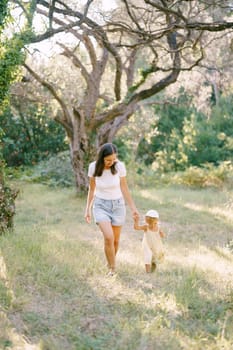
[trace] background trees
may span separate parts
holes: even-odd
[[[42,105],[33,103],[33,104],[26,100],[25,100],[15,107],[13,110],[7,109],[2,116],[1,121],[2,129],[4,133],[2,137],[3,149],[3,156],[6,162],[7,166],[16,167],[22,165],[31,166],[44,159],[67,149],[68,147],[64,141],[65,137],[65,132],[63,128],[52,120],[49,109]],[[23,102],[25,107],[22,111]]]
[[[164,172],[172,171],[183,170],[191,166],[201,166],[207,163],[211,163],[218,166],[221,162],[232,160],[233,140],[232,101],[233,95],[219,97],[218,105],[212,106],[208,119],[204,113],[198,111],[193,104],[191,97],[182,91],[175,105],[156,106],[154,109],[157,120],[151,124],[151,136],[142,138],[138,148],[137,157],[147,165],[152,165],[154,168]]]
[[[25,25],[20,33],[13,33],[10,38],[5,31],[7,31],[8,21],[10,17],[8,10],[8,1],[3,0],[0,5],[0,111],[4,109],[7,103],[8,92],[11,84],[17,77],[19,65],[23,63],[23,54],[22,49],[26,43],[30,30],[35,2],[32,2],[28,8],[28,17]],[[14,213],[14,200],[17,194],[17,191],[11,189],[6,185],[4,171],[4,161],[2,155],[2,136],[3,132],[0,127],[0,233],[1,233],[12,226],[12,220]]]
[[[64,56],[64,65],[59,77],[64,81],[57,80],[34,67],[34,61],[28,60],[25,66],[27,70],[41,86],[49,91],[57,106],[54,112],[54,117],[65,129],[69,140],[73,167],[78,191],[86,188],[87,182],[85,166],[101,143],[113,140],[121,127],[125,125],[137,109],[141,102],[158,94],[170,85],[175,83],[180,75],[205,62],[205,52],[210,44],[220,39],[219,31],[226,36],[226,42],[230,45],[230,37],[227,32],[232,28],[233,23],[229,17],[231,13],[231,5],[229,1],[214,2],[198,1],[189,2],[185,1],[119,1],[115,9],[109,13],[97,12],[96,1],[87,1],[83,7],[66,2],[38,0],[36,11],[44,20],[43,30],[38,31],[30,41],[36,43],[44,39],[56,35],[56,49],[59,54]],[[77,93],[75,83],[72,90],[66,88],[71,79],[78,80],[81,87]],[[66,31],[66,35],[59,36],[62,31]],[[73,76],[69,75],[72,66]]]

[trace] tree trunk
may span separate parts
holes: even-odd
[[[102,144],[113,141],[117,132],[133,113],[135,110],[135,106],[133,103],[130,108],[124,108],[124,114],[123,111],[119,116],[112,120],[106,121],[97,126],[90,123],[84,123],[83,121],[87,119],[83,111],[74,109],[72,119],[72,134],[68,128],[67,131],[70,143],[70,149],[71,161],[75,179],[76,188],[78,193],[86,192],[88,185],[88,178],[87,174],[88,170],[88,166],[90,162],[95,160],[98,149]],[[56,120],[61,122],[61,119],[57,118]]]
[[[75,179],[75,183],[78,194],[79,193],[85,192],[87,190],[88,186],[87,171],[85,173],[86,168],[84,164],[84,160],[83,151],[80,149],[72,149],[72,146],[71,149],[71,161],[73,169]]]
[[[82,193],[87,191],[88,185],[88,175],[87,177],[88,165],[91,159],[95,160],[96,150],[98,147],[98,142],[96,138],[96,133],[92,132],[92,128],[87,126],[85,123],[86,117],[84,111],[73,108],[69,115],[65,115],[67,120],[69,117],[69,126],[71,122],[72,128],[66,129],[69,140],[70,148],[71,162],[73,170],[75,181],[76,189],[78,193]],[[61,118],[57,118],[58,123],[62,121]]]

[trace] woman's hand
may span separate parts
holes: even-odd
[[[132,216],[135,221],[138,221],[140,216],[139,212],[138,211],[136,207],[132,212]]]
[[[92,204],[94,197],[94,193],[96,185],[95,184],[95,179],[94,177],[90,177],[89,183],[89,187],[88,191],[87,200],[86,208],[84,217],[87,223],[90,223],[91,221],[91,212]]]
[[[89,211],[87,211],[84,216],[87,223],[90,224],[91,220],[91,215]]]

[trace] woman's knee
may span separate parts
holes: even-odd
[[[104,240],[106,245],[110,245],[109,246],[114,244],[114,237],[112,236],[104,236]]]

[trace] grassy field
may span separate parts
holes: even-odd
[[[153,208],[159,210],[162,224],[167,236],[164,242],[166,249],[166,258],[154,274],[145,274],[141,248],[142,233],[134,231],[132,221],[129,216],[123,230],[117,261],[118,276],[112,278],[106,277],[106,271],[102,237],[94,223],[87,225],[83,218],[85,198],[78,198],[72,189],[54,189],[38,184],[17,183],[20,191],[17,201],[17,212],[14,232],[0,237],[0,349],[51,350],[201,350],[229,350],[233,348],[233,192],[213,189],[197,190],[170,187],[143,189],[135,189],[133,196],[142,214],[148,209]]]

